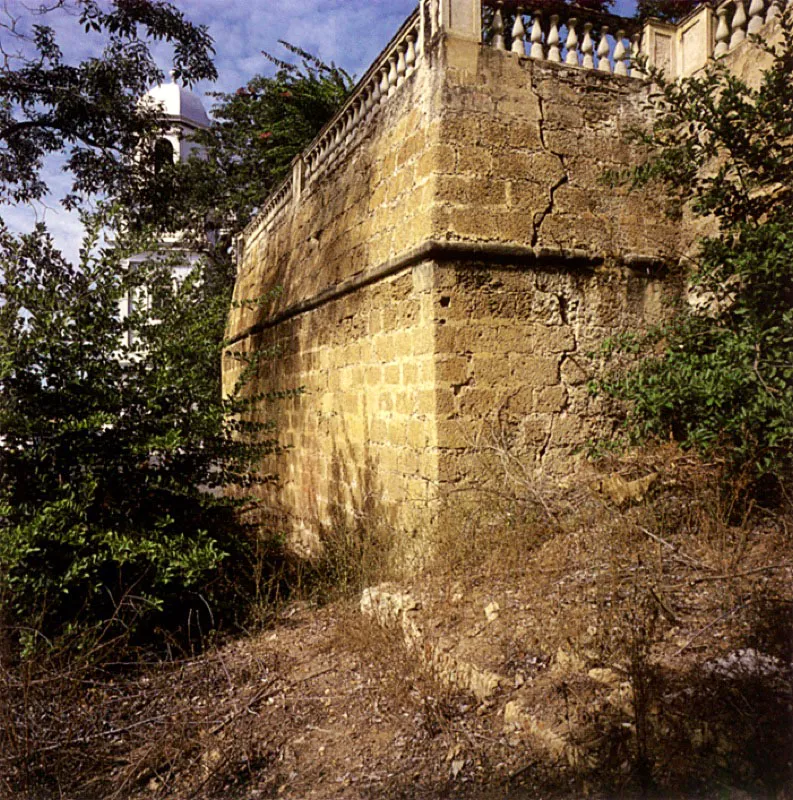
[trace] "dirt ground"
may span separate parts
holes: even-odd
[[[786,519],[761,516],[749,523],[715,522],[673,484],[664,501],[618,509],[586,500],[564,524],[556,510],[545,521],[513,513],[499,529],[480,526],[440,547],[434,567],[415,579],[376,586],[361,611],[361,596],[320,606],[304,601],[284,606],[268,629],[217,645],[202,655],[129,670],[108,665],[97,672],[58,677],[56,692],[45,674],[14,690],[15,701],[0,709],[0,722],[13,731],[0,754],[0,797],[77,800],[251,800],[255,798],[372,800],[421,799],[699,798],[791,800],[793,791],[793,547]]]

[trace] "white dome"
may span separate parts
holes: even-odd
[[[172,82],[156,86],[144,95],[144,101],[150,100],[162,106],[165,116],[202,128],[210,126],[210,120],[198,95],[175,82],[172,75]]]

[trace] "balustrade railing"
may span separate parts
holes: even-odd
[[[786,5],[793,6],[793,0],[724,0],[714,8],[711,4],[702,4],[677,25],[650,20],[641,29],[635,20],[594,12],[571,4],[542,2],[542,10],[533,9],[530,0],[525,3],[514,0],[482,0],[483,26],[483,43],[497,49],[540,60],[625,76],[645,77],[644,63],[663,68],[669,77],[679,77],[690,74],[703,66],[708,60],[722,57],[752,35],[760,35],[768,22],[780,16]]]
[[[664,70],[670,79],[690,75],[710,61],[724,56],[751,36],[763,37],[766,26],[793,4],[793,0],[723,0],[715,8],[709,2],[701,5],[676,25],[650,19],[642,28],[636,20],[595,12],[565,2],[542,0],[542,10],[533,9],[529,0],[419,0],[418,6],[356,86],[350,97],[293,165],[293,173],[275,188],[245,232],[261,225],[267,228],[285,207],[299,199],[305,187],[315,182],[362,134],[392,96],[411,78],[428,54],[437,34],[444,32],[539,61],[624,77],[645,78],[647,64]]]
[[[530,4],[518,5],[500,0],[484,0],[483,5],[483,42],[498,50],[508,50],[519,55],[539,60],[624,76],[643,76],[639,67],[640,27],[637,21],[608,14],[596,13],[576,6],[559,3],[543,10],[533,10]]]
[[[793,5],[793,0],[723,0],[714,7],[711,3],[703,3],[675,25],[650,19],[645,25],[643,31],[642,52],[649,64],[663,70],[668,78],[673,79],[690,76],[712,60],[722,58],[749,38],[756,37],[761,40],[774,30],[768,24],[781,15],[786,5]]]
[[[381,108],[414,73],[423,56],[431,24],[437,26],[438,0],[422,0],[418,9],[413,13],[359,82],[343,106],[324,127],[315,139],[294,163],[292,174],[282,181],[269,196],[254,219],[246,228],[246,233],[261,225],[267,227],[290,201],[299,197],[305,186],[317,179],[366,128],[369,121],[379,113]],[[430,14],[431,10],[435,15],[434,24]]]
[[[366,73],[346,103],[303,154],[305,166],[303,177],[305,181],[309,181],[326,167],[333,159],[334,154],[352,141],[362,131],[366,124],[412,75],[423,56],[423,27],[418,8],[402,27],[396,36]]]
[[[715,42],[712,54],[714,58],[719,58],[746,39],[750,35],[759,33],[766,23],[781,15],[787,0],[738,0],[727,0],[716,7],[716,14]],[[793,4],[788,0],[789,6]]]

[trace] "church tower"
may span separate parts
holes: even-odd
[[[170,82],[161,84],[153,88],[143,96],[140,103],[153,105],[158,111],[163,124],[162,133],[155,144],[155,164],[173,164],[192,158],[204,158],[203,147],[194,141],[194,134],[210,127],[210,121],[202,102],[198,95],[176,82],[174,72],[170,71]],[[171,257],[178,252],[175,266],[171,267],[174,281],[178,283],[186,277],[202,255],[184,244],[181,231],[160,234],[156,250],[144,252],[129,257],[126,261],[126,269],[135,270],[137,265],[156,259],[159,255]],[[143,290],[134,290],[127,293],[119,302],[120,316],[122,321],[134,311],[149,306],[149,299]],[[124,344],[131,347],[135,337],[133,331],[124,334]]]
[[[158,145],[174,162],[187,160],[191,156],[201,157],[201,147],[191,140],[197,131],[210,127],[210,121],[201,100],[195,93],[176,82],[172,70],[171,82],[158,85],[145,94],[142,102],[156,105],[161,111],[161,119],[166,126]],[[166,144],[171,146],[171,151],[165,151]]]

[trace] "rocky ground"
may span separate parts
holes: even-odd
[[[31,732],[38,716],[61,721],[49,739],[16,740],[0,758],[7,796],[84,799],[289,798],[533,798],[624,797],[793,798],[793,691],[791,681],[793,585],[793,548],[785,520],[768,518],[748,525],[715,524],[707,531],[687,500],[682,517],[673,503],[616,507],[606,501],[577,525],[555,524],[482,531],[482,548],[470,537],[440,548],[435,567],[415,580],[376,585],[355,598],[318,606],[304,601],[284,606],[271,626],[257,634],[229,641],[198,657],[153,665],[133,673],[104,671],[36,707],[37,686],[28,686]]]

